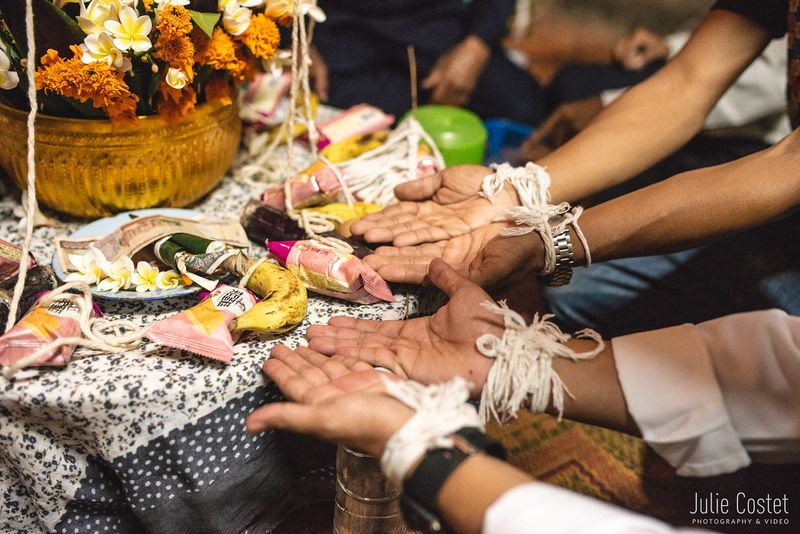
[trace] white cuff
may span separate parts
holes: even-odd
[[[691,324],[621,337],[612,340],[618,375],[629,410],[648,444],[683,476],[712,476],[735,471],[750,464],[750,459],[731,423],[708,350],[698,329]]]

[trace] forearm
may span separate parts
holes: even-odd
[[[680,54],[657,74],[630,90],[601,114],[582,132],[561,148],[538,162],[548,168],[552,178],[551,195],[554,202],[568,201],[573,202],[623,181],[648,168],[683,145],[702,128],[706,117],[720,97],[764,47],[769,39],[765,31],[737,16],[726,12],[712,12]]]
[[[447,480],[442,487],[437,499],[437,503],[446,522],[459,534],[480,534],[485,514],[489,507],[511,488],[533,481],[529,475],[507,463],[482,453],[465,460]]]
[[[800,132],[793,132],[777,145],[759,153],[724,165],[692,171],[589,209],[581,219],[581,225],[590,247],[593,261],[666,253],[689,248],[714,239],[778,219],[794,211],[800,203],[800,174],[797,170],[800,162]],[[585,261],[583,250],[576,250],[578,262]]]

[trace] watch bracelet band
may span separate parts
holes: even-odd
[[[553,242],[555,253],[555,267],[552,273],[542,278],[543,282],[547,285],[552,287],[556,287],[568,284],[571,280],[574,263],[574,252],[568,227],[565,230],[553,237]]]
[[[505,451],[499,443],[485,435],[480,429],[466,426],[453,434],[454,447],[432,449],[427,452],[420,463],[403,485],[403,494],[401,498],[401,508],[408,527],[424,532],[446,533],[450,531],[440,515],[436,501],[441,488],[453,472],[467,459],[475,454],[482,452],[501,459],[505,459]]]

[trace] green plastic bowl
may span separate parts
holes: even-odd
[[[484,157],[488,134],[480,118],[472,112],[458,107],[439,105],[420,106],[415,112],[409,112],[406,116],[412,113],[437,145],[448,167],[461,164],[481,164]]]

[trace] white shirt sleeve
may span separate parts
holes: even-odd
[[[696,325],[686,325],[616,338],[612,342],[619,379],[629,410],[649,445],[677,469],[678,474],[689,476],[711,476],[734,471],[749,464],[751,456],[762,462],[797,462],[800,458],[800,395],[796,394],[800,381],[800,318],[789,316],[778,309],[734,315]]]
[[[562,489],[539,482],[534,482],[513,488],[500,497],[486,512],[482,528],[483,534],[519,534],[536,532],[546,534],[663,534],[681,532],[699,532],[701,531],[677,529],[653,519],[621,508]]]

